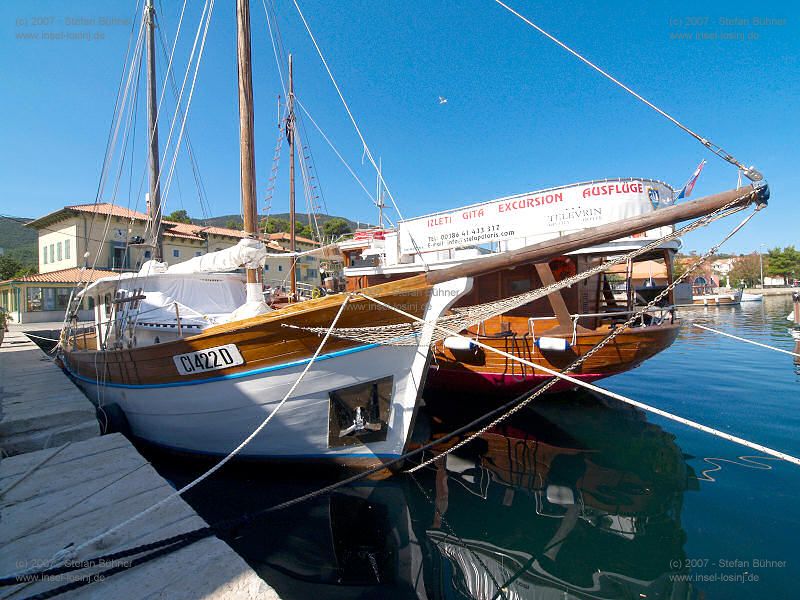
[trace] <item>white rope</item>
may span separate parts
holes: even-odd
[[[728,333],[707,327],[696,323],[692,323],[693,326],[708,331],[740,341],[789,355],[800,358],[800,354],[782,349],[758,342],[750,340]]]
[[[546,37],[620,87],[657,112],[697,140],[713,153],[728,162],[738,167],[752,181],[762,180],[762,175],[752,167],[748,168],[716,144],[694,132],[676,119],[646,99],[626,85],[552,35],[512,8],[500,0],[493,0],[499,5]]]
[[[364,152],[375,170],[400,219],[405,220],[383,176],[382,171],[378,166],[356,121],[336,81],[303,13],[298,4],[297,0],[292,0],[295,7],[306,29],[332,83],[335,88],[346,111],[362,143]],[[413,237],[409,235],[413,245],[423,264],[427,272],[429,268],[425,261],[421,251]]]
[[[278,404],[256,429],[233,450],[218,463],[210,469],[178,490],[142,511],[73,548],[60,550],[51,558],[48,564],[48,568],[56,566],[75,556],[83,549],[122,529],[132,523],[153,512],[165,504],[177,498],[203,481],[220,469],[237,455],[263,430],[291,396],[318,357],[340,317],[352,297],[348,294],[342,303],[329,328],[315,352],[292,386]],[[20,577],[28,572],[23,572],[7,576],[9,578]]]
[[[295,96],[295,101],[311,122],[314,127],[326,142],[359,185],[362,188],[369,198],[371,202],[377,206],[377,202],[370,192],[358,176],[325,133],[313,118],[301,101]]]
[[[198,35],[202,26],[203,33],[186,104],[186,108],[183,112],[181,123],[165,185],[156,219],[160,222],[166,205],[183,136],[195,88],[198,73],[204,51],[208,31],[213,11],[215,0],[210,0],[204,26],[203,25],[202,16],[198,28]],[[181,100],[188,75],[191,68],[191,62],[197,41],[197,34],[182,85],[180,97],[176,100],[176,108],[166,146],[169,145],[175,123],[180,113]],[[163,169],[163,164],[159,171],[157,183],[160,179]],[[150,233],[155,241],[156,234],[155,230]],[[151,225],[157,228],[157,222]]]
[[[710,434],[764,453],[800,466],[800,459],[785,453],[773,449],[715,429],[626,397],[560,372],[503,351],[463,335],[459,332],[443,327],[437,324],[432,325],[437,328],[452,336],[456,336],[468,341],[482,348],[546,373],[587,389],[597,392],[644,410]],[[418,322],[425,323],[422,319],[395,307],[380,301],[364,293],[359,293],[359,295],[380,305]],[[413,472],[427,463],[423,463],[409,470]]]

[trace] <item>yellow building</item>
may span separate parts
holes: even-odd
[[[69,206],[34,220],[25,226],[38,230],[39,272],[44,273],[87,265],[114,271],[137,270],[142,263],[151,258],[153,252],[146,247],[134,245],[138,238],[143,240],[148,219],[146,214],[107,203]],[[233,246],[246,236],[244,232],[231,229],[173,222],[164,220],[163,225],[165,229],[163,241],[164,261],[173,264],[201,255]],[[270,250],[283,253],[284,249],[279,243],[270,243]]]
[[[103,270],[85,270],[77,268],[69,268],[63,270],[51,271],[47,273],[30,275],[0,282],[0,306],[8,311],[14,323],[55,322],[62,322],[73,289],[80,282],[92,282],[103,277],[116,275],[112,272]],[[80,307],[78,315],[79,320],[91,320],[94,307],[90,298],[85,300]]]
[[[322,282],[320,272],[320,258],[311,256],[299,256],[296,262],[296,277],[298,282],[318,287]],[[291,261],[289,257],[285,259],[271,259],[265,266],[264,278],[265,284],[280,287],[287,287],[289,282],[289,271],[291,267]],[[296,236],[295,241],[296,252],[304,252],[320,247],[320,243],[304,237]],[[290,234],[285,232],[271,233],[266,236],[271,243],[280,245],[286,248],[290,248]]]
[[[38,250],[39,274],[0,283],[0,305],[8,309],[15,322],[62,321],[71,289],[80,281],[82,267],[95,268],[90,281],[122,271],[135,271],[152,256],[152,249],[135,242],[142,242],[149,219],[146,214],[107,203],[68,206],[34,220],[25,226],[38,230]],[[246,234],[242,231],[220,227],[181,223],[164,220],[163,261],[173,264],[236,245]],[[288,287],[292,257],[270,256],[264,266],[265,285]],[[303,256],[297,259],[297,281],[312,286],[320,285],[319,258]],[[267,235],[264,240],[271,254],[288,253],[289,233]],[[320,246],[315,241],[301,237],[296,239],[296,249],[301,252]],[[82,307],[80,318],[89,318],[88,307]]]

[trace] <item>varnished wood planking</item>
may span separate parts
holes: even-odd
[[[293,325],[304,327],[329,327],[345,298],[343,294],[291,305],[284,309],[242,321],[213,327],[196,336],[146,347],[99,352],[87,350],[65,352],[65,359],[72,370],[85,377],[95,379],[106,370],[105,377],[108,382],[126,384],[154,384],[205,379],[303,359],[310,357],[319,345],[321,337],[313,333],[283,325]],[[173,356],[231,343],[236,344],[245,360],[243,365],[193,375],[179,376],[172,360]],[[431,289],[420,276],[371,288],[369,294],[416,316],[422,316],[429,300]],[[340,317],[337,327],[379,326],[406,322],[407,318],[361,297],[354,296]],[[356,347],[360,343],[330,337],[325,350],[329,352]]]

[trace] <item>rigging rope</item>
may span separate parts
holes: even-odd
[[[382,171],[378,166],[359,127],[323,54],[297,1],[298,0],[292,0],[295,7],[315,48],[336,91],[362,143],[364,153],[367,157],[375,170],[382,184],[384,189],[389,197],[396,212],[402,221],[404,218],[383,176]],[[425,261],[421,250],[417,244],[413,236],[409,235],[410,239],[423,264],[426,271],[430,269]]]
[[[654,110],[694,138],[714,154],[741,170],[752,182],[763,180],[763,175],[752,166],[747,167],[719,146],[690,129],[675,118],[646,99],[626,85],[546,31],[517,11],[500,0],[493,0],[499,5],[574,56],[593,69]]]
[[[460,331],[482,322],[491,317],[499,315],[529,303],[602,272],[616,265],[628,262],[632,259],[659,247],[666,242],[684,235],[717,220],[743,210],[747,205],[739,207],[734,206],[749,195],[757,193],[757,189],[752,189],[715,211],[646,245],[552,284],[511,297],[469,307],[451,308],[452,314],[441,317],[438,322]],[[421,326],[417,321],[379,327],[341,328],[334,331],[334,336],[366,343],[377,343],[397,345],[411,345],[416,343],[415,338]],[[321,334],[326,330],[321,328],[290,326]],[[439,341],[447,336],[440,331],[432,338],[432,343]]]
[[[707,327],[696,323],[692,323],[693,326],[705,330],[743,342],[751,344],[768,349],[786,354],[791,356],[800,358],[800,354],[782,349],[758,342],[754,341],[728,333]]]
[[[96,543],[156,510],[165,504],[179,497],[215,473],[236,456],[263,430],[282,407],[286,403],[312,366],[330,337],[330,331],[323,338],[307,364],[294,383],[283,398],[257,428],[240,443],[237,447],[211,468],[173,493],[133,516],[86,541],[74,547],[57,552],[48,562],[48,567],[55,567],[76,556],[82,550],[91,545]],[[332,331],[351,299],[351,295],[346,295],[333,320],[329,329]],[[26,571],[7,576],[1,579],[18,579],[30,573]]]

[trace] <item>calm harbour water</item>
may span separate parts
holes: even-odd
[[[286,599],[325,598],[789,598],[797,594],[793,576],[800,568],[798,497],[800,490],[800,467],[772,459],[748,458],[758,453],[620,403],[585,393],[570,393],[547,397],[436,467],[380,481],[362,482],[323,497],[251,521],[224,539]],[[674,346],[633,371],[601,382],[602,386],[654,406],[795,455],[800,455],[800,376],[792,357],[725,338],[690,326],[689,320],[788,350],[796,348],[788,330],[789,297],[781,296],[732,308],[696,308],[681,311],[686,326]],[[186,498],[210,522],[259,510],[310,491],[341,475],[304,467],[284,469],[253,463],[232,464]],[[191,479],[208,465],[145,450],[158,469],[177,486]],[[437,419],[440,405],[465,417],[481,407],[457,398],[427,398],[433,431],[453,428]]]

